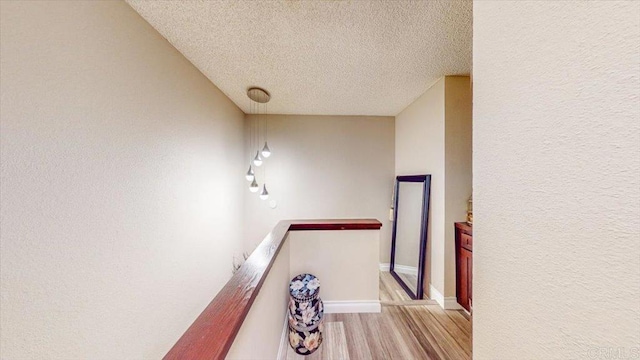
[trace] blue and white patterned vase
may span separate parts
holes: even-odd
[[[290,345],[297,354],[303,355],[307,355],[311,354],[317,350],[323,341],[322,333],[323,325],[323,321],[321,320],[317,327],[313,329],[302,331],[296,329],[289,326],[289,341]]]
[[[316,351],[322,342],[323,316],[324,309],[322,301],[319,296],[320,284],[318,279],[313,274],[300,274],[291,280],[289,289],[290,293],[290,299],[288,309],[289,333],[289,343],[296,353],[303,355],[308,355]]]
[[[288,310],[290,324],[296,328],[303,329],[315,328],[323,316],[323,303],[319,296],[320,284],[319,280],[313,274],[300,274],[292,279],[289,286],[290,298]]]
[[[288,312],[289,324],[299,329],[316,328],[323,317],[323,301],[319,298],[314,300],[302,302],[299,302],[293,299],[290,299]]]
[[[293,299],[300,302],[305,301],[315,300],[319,297],[320,287],[320,282],[314,275],[305,273],[298,275],[291,280],[289,288],[290,296]]]

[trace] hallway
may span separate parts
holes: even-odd
[[[147,359],[182,360],[452,359],[495,360],[640,359],[640,0],[540,1],[500,0],[354,0],[314,1],[276,0],[109,0],[0,0],[0,360]],[[305,276],[307,291],[292,277],[312,273],[322,286]],[[302,294],[292,318],[291,295]],[[325,312],[321,318],[316,298],[322,298]],[[428,299],[410,300],[425,291]]]

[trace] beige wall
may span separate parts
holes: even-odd
[[[425,282],[427,288],[429,284],[440,294],[429,294],[444,306],[445,302],[451,302],[455,306],[455,258],[453,222],[465,220],[467,201],[471,193],[471,99],[469,76],[445,76],[438,81],[396,117],[396,175],[432,174],[429,222],[427,260]]]
[[[248,182],[245,182],[245,248],[251,251],[281,219],[343,218],[375,218],[382,222],[380,256],[381,262],[389,262],[391,225],[388,220],[394,176],[394,117],[320,116],[269,115],[268,141],[273,154],[259,170],[257,174],[259,184],[264,182],[264,166],[266,165],[267,187],[271,195],[268,201],[260,200],[257,194],[248,192]],[[250,155],[255,156],[255,149],[246,152],[244,164],[246,172]],[[250,135],[249,127],[256,115],[248,115],[245,134]],[[268,205],[271,200],[277,201],[277,208],[271,209]]]
[[[456,296],[455,240],[454,222],[466,221],[468,202],[472,192],[472,98],[470,78],[466,76],[446,76],[445,81],[445,210],[445,289],[444,296],[448,298]]]
[[[243,113],[124,2],[1,1],[0,172],[1,297],[2,359],[149,359],[162,357],[231,276],[232,254],[241,246],[241,224],[243,157]]]
[[[290,240],[285,240],[257,296],[239,330],[225,359],[254,360],[270,360],[277,359],[280,348],[283,328],[287,317],[287,305],[289,301],[290,259]],[[288,349],[288,335],[286,339]]]
[[[476,1],[474,5],[474,306],[473,353],[475,359],[577,359],[632,358],[638,355],[640,340],[640,160],[640,2],[528,2]]]
[[[311,273],[319,278],[321,285],[321,297],[325,303],[336,301],[364,301],[379,302],[379,248],[380,230],[345,230],[343,231],[297,231],[289,233],[288,238],[291,253],[290,264],[290,278],[302,273]]]
[[[421,96],[404,110],[396,116],[395,165],[396,175],[406,175],[431,174],[431,188],[427,254],[425,269],[425,293],[431,284],[443,293],[444,287],[444,208],[444,119],[444,94],[445,82],[443,77],[431,87]]]

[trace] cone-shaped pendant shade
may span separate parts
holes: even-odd
[[[262,165],[263,161],[260,155],[260,153],[258,150],[255,157],[253,160],[253,164],[258,167]]]
[[[265,200],[269,197],[269,194],[266,188],[266,185],[263,185],[263,188],[261,194],[259,195],[260,199]]]
[[[251,192],[255,193],[256,192],[259,190],[259,186],[254,178],[249,188]]]
[[[251,166],[250,164],[249,169],[245,176],[247,181],[253,181],[255,179],[255,175],[253,170]]]
[[[261,153],[264,158],[268,158],[271,154],[271,152],[267,144],[267,142],[265,142],[264,146],[261,152]]]

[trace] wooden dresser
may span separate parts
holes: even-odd
[[[470,225],[465,222],[455,223],[455,239],[456,261],[456,290],[457,302],[468,311],[471,312],[472,300],[472,225]]]

